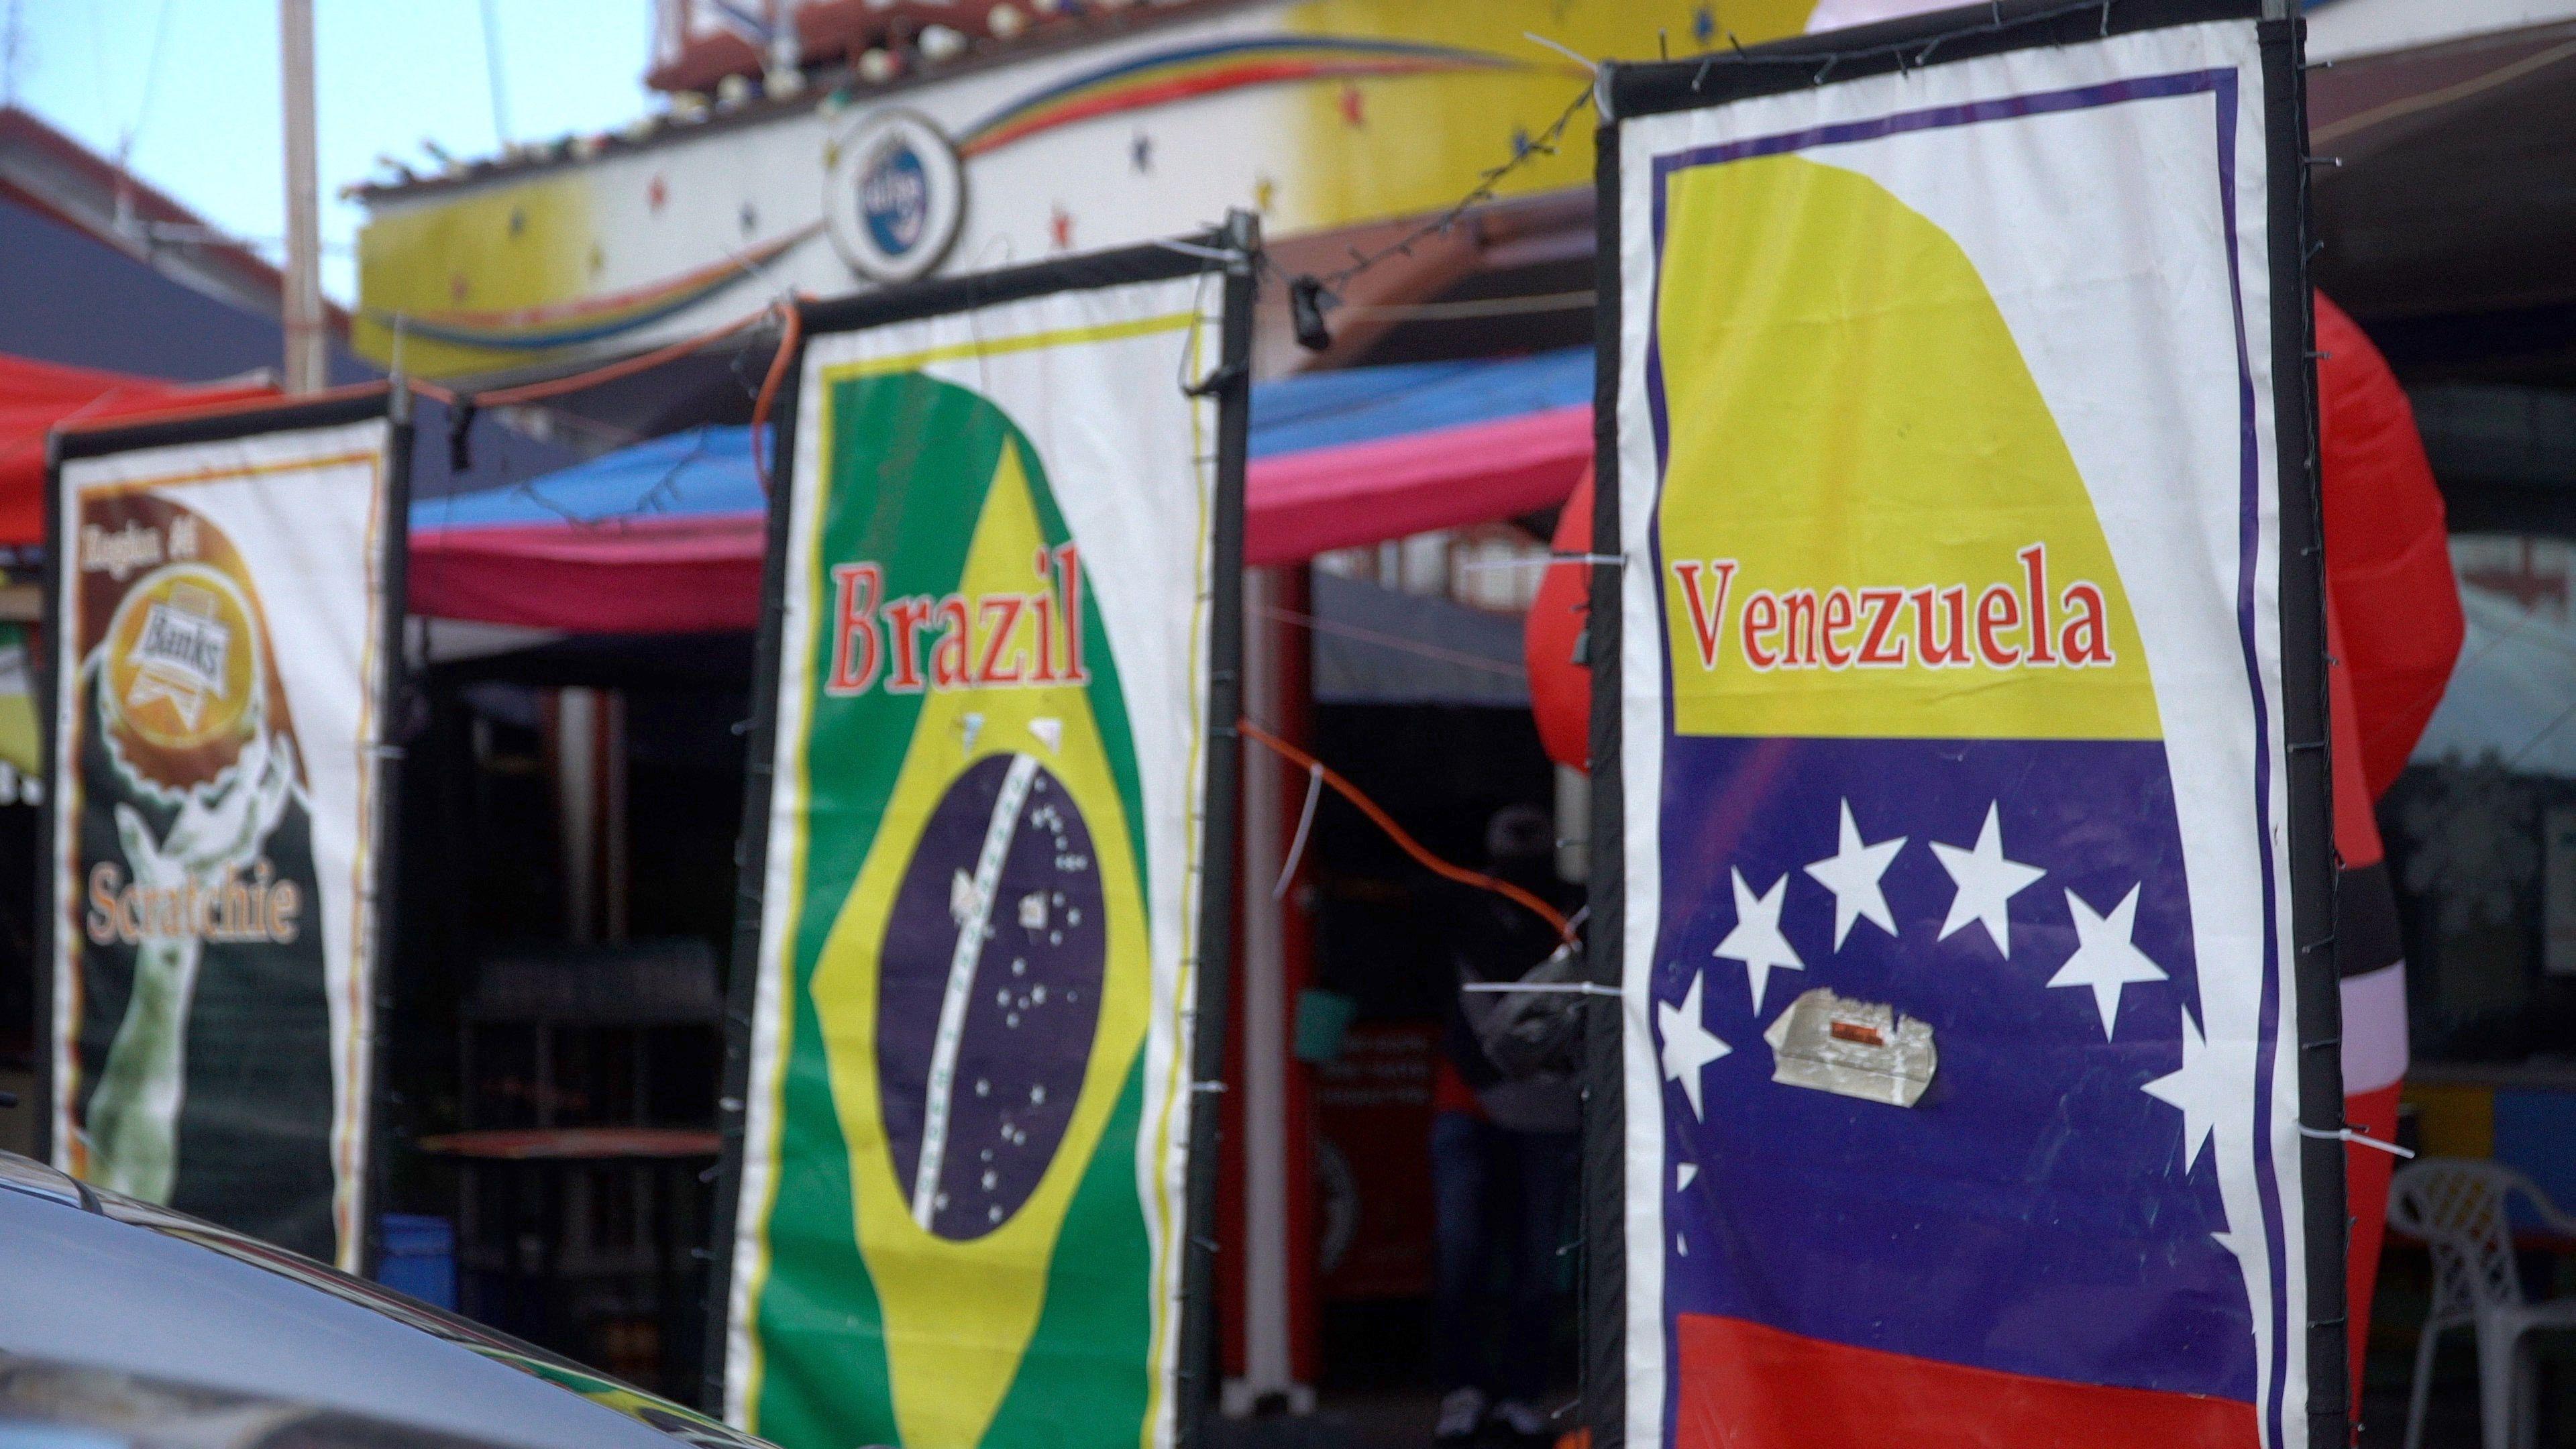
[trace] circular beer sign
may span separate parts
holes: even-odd
[[[861,276],[880,282],[907,282],[928,275],[945,257],[961,230],[965,201],[963,169],[953,147],[930,121],[913,112],[897,110],[874,113],[834,143],[827,153],[825,212],[828,233],[846,262]]]
[[[104,641],[98,685],[101,707],[121,755],[152,783],[181,787],[226,769],[259,727],[264,662],[250,607],[233,579],[203,562],[182,562],[161,567],[137,581],[116,607]]]

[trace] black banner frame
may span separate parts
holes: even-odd
[[[1218,366],[1195,389],[1217,401],[1211,534],[1207,749],[1204,763],[1189,1082],[1191,1092],[1181,1298],[1173,1389],[1176,1445],[1198,1449],[1216,1398],[1214,1240],[1217,1113],[1208,1096],[1222,1076],[1233,946],[1233,903],[1239,808],[1243,555],[1254,297],[1263,262],[1257,217],[1236,211],[1223,227],[1181,239],[897,286],[819,302],[798,301],[795,350],[787,357],[771,437],[767,533],[747,761],[720,1112],[720,1143],[705,1292],[701,1410],[721,1419],[750,1079],[750,1050],[760,961],[785,614],[785,559],[793,508],[800,400],[806,349],[815,337],[926,319],[1062,293],[1223,274]]]
[[[403,707],[414,685],[406,649],[409,509],[414,442],[408,395],[395,384],[369,383],[312,396],[232,404],[160,417],[57,430],[49,435],[45,470],[43,596],[38,648],[31,652],[45,784],[39,823],[43,850],[36,873],[37,1023],[45,1044],[36,1057],[35,1144],[39,1160],[53,1161],[56,933],[60,928],[53,885],[58,803],[62,797],[56,748],[63,573],[68,555],[61,470],[66,462],[150,448],[228,441],[381,420],[388,422],[383,494],[384,521],[375,562],[383,603],[378,633],[377,736],[367,770],[367,789],[375,805],[366,846],[373,859],[368,906],[369,1073],[361,1121],[362,1160],[357,1171],[359,1276],[372,1278],[381,1263],[389,1155],[383,1135],[389,1123],[387,1020],[398,900]]]
[[[2354,1417],[2346,1300],[2347,1242],[2339,975],[2333,937],[2335,882],[2313,296],[2306,272],[2313,239],[2303,57],[2305,27],[2286,0],[2006,0],[1675,61],[1602,65],[1596,84],[1596,336],[1594,557],[1587,656],[1593,673],[1590,981],[1623,993],[1625,826],[1621,740],[1622,539],[1619,511],[1619,418],[1622,310],[1620,121],[1979,57],[2198,23],[2240,21],[2256,27],[2263,90],[2278,575],[2292,992],[2296,998],[2308,1401],[2304,1408],[2309,1449],[2343,1449]],[[1588,1025],[1582,1213],[1584,1346],[1581,1415],[1596,1449],[1621,1449],[1628,1425],[1624,1022],[1613,1012],[1594,1012]]]

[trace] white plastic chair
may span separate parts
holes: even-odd
[[[2524,1370],[2521,1339],[2534,1329],[2576,1329],[2576,1297],[2528,1302],[2517,1271],[2508,1203],[2516,1193],[2526,1198],[2540,1218],[2556,1231],[2576,1234],[2576,1222],[2519,1172],[2490,1161],[2432,1158],[2408,1164],[2392,1179],[2388,1207],[2390,1225],[2429,1244],[2434,1271],[2434,1293],[2416,1358],[2404,1449],[2419,1449],[2430,1388],[2434,1351],[2441,1332],[2463,1326],[2473,1327],[2479,1368],[2483,1449],[2529,1449],[2535,1428],[2532,1376]]]

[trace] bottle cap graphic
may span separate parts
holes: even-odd
[[[158,569],[129,589],[112,616],[102,652],[99,705],[112,741],[128,766],[150,783],[181,789],[221,774],[260,728],[264,661],[250,605],[234,580],[204,562],[184,562]]]

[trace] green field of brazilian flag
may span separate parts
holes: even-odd
[[[776,524],[768,798],[754,794],[746,853],[760,905],[740,1068],[742,1145],[730,1173],[721,1366],[728,1419],[790,1448],[1153,1445],[1171,1441],[1187,1229],[1188,1081],[1207,758],[1217,404],[1180,386],[1216,368],[1221,290],[1162,260],[1145,280],[1063,288],[969,309],[884,305],[840,331],[823,318],[804,348]]]

